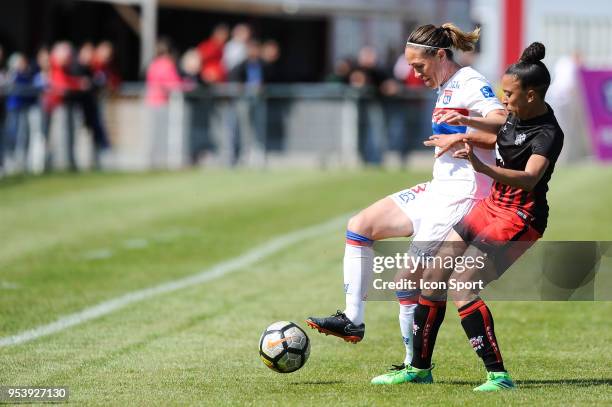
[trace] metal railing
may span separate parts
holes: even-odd
[[[429,136],[434,93],[429,90],[406,90],[394,96],[379,96],[371,89],[357,89],[338,84],[307,84],[271,85],[256,88],[234,84],[200,88],[187,92],[171,92],[167,105],[150,107],[144,101],[144,84],[125,84],[118,93],[101,99],[101,110],[111,143],[111,150],[102,164],[103,168],[126,170],[131,169],[169,168],[175,169],[198,164],[217,166],[352,166],[383,163],[391,154],[404,159],[412,151],[423,149],[422,141]],[[69,149],[76,149],[76,159],[79,168],[92,167],[95,147],[89,130],[78,107],[71,111],[65,105],[53,112],[52,128],[46,138],[42,133],[40,106],[35,105],[28,108],[29,136],[23,145],[30,164],[23,166],[25,170],[40,171],[41,150],[51,152],[53,168],[66,168]],[[66,129],[74,112],[76,135],[70,141]]]

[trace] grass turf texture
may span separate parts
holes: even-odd
[[[366,339],[356,346],[306,330],[312,341],[312,354],[306,366],[295,374],[281,375],[268,370],[258,358],[257,343],[262,330],[275,320],[292,320],[304,327],[305,316],[330,313],[343,305],[341,261],[343,253],[343,230],[304,241],[248,268],[202,285],[150,299],[65,331],[24,344],[0,348],[0,385],[69,385],[71,402],[95,405],[183,405],[188,404],[357,405],[538,404],[612,404],[611,303],[568,303],[502,302],[490,304],[506,365],[520,389],[502,394],[473,394],[471,389],[485,380],[480,361],[474,354],[451,306],[439,335],[434,360],[434,385],[383,387],[369,385],[369,379],[404,358],[395,303],[368,303]],[[31,179],[11,179],[0,182],[0,235],[4,237],[0,250],[0,337],[14,334],[125,293],[189,275],[221,261],[230,259],[271,238],[360,208],[389,193],[427,179],[428,172],[284,172],[188,172],[175,174],[54,176]],[[558,169],[551,184],[548,240],[612,240],[612,191],[600,186],[612,184],[612,168],[583,167]]]

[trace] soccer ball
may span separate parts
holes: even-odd
[[[293,322],[280,321],[272,324],[265,330],[261,336],[259,343],[259,351],[260,357],[266,366],[275,371],[281,373],[288,373],[293,372],[301,368],[306,362],[310,353],[310,340],[304,331]]]

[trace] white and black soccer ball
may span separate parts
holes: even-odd
[[[301,368],[306,362],[310,353],[310,341],[306,333],[298,326],[294,322],[280,321],[272,324],[264,331],[260,339],[259,346],[259,351],[260,357],[266,366],[275,371],[281,373],[288,373],[293,372]]]

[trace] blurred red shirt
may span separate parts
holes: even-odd
[[[209,39],[201,42],[197,47],[202,59],[202,69],[201,74],[203,79],[207,82],[223,82],[227,80],[227,72],[222,62],[224,43],[220,42],[214,38]]]
[[[42,104],[45,111],[50,112],[63,103],[66,92],[84,90],[86,87],[81,78],[70,74],[69,70],[69,65],[65,66],[59,65],[53,56],[50,56],[49,65],[50,63],[48,81],[49,79],[49,85],[42,98]]]

